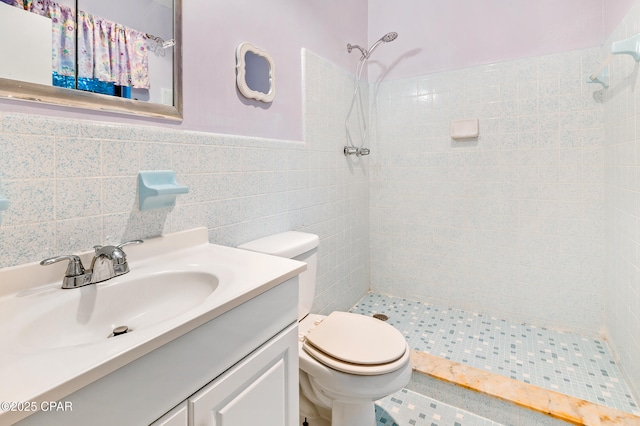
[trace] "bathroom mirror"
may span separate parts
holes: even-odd
[[[236,53],[237,69],[237,86],[241,94],[247,98],[265,102],[272,102],[275,96],[276,91],[275,86],[275,65],[271,56],[265,51],[249,43],[243,43],[238,46]]]
[[[0,97],[112,112],[178,120],[182,119],[181,70],[181,0],[21,0],[0,0],[0,27],[18,43],[0,43]]]

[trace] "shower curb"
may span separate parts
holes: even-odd
[[[501,423],[509,425],[564,425],[569,424],[595,426],[623,425],[636,426],[640,425],[640,417],[629,413],[542,388],[493,373],[422,352],[412,350],[411,359],[413,374],[408,389]]]

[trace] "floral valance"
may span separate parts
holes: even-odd
[[[146,34],[83,11],[78,11],[78,62],[77,77],[82,78],[92,78],[122,86],[147,89],[150,87],[148,66],[147,38]],[[76,52],[75,39],[76,17],[73,9],[50,0],[0,0],[0,1],[52,19],[53,46],[52,55],[54,72],[62,76],[76,76]]]

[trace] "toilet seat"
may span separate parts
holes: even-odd
[[[356,375],[377,375],[389,373],[402,367],[406,362],[410,352],[404,336],[395,328],[377,319],[361,315],[344,312],[333,312],[315,327],[307,332],[302,346],[305,351],[319,362],[336,370]]]

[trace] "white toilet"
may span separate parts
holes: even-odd
[[[334,312],[327,316],[309,314],[314,299],[316,283],[318,236],[313,234],[291,231],[266,237],[240,245],[239,248],[299,260],[307,263],[309,269],[300,275],[299,310],[298,314],[300,337],[299,349],[301,425],[306,417],[309,426],[375,426],[374,401],[384,397],[401,389],[408,384],[411,374],[410,349],[404,337],[397,329],[375,318],[344,312]]]

